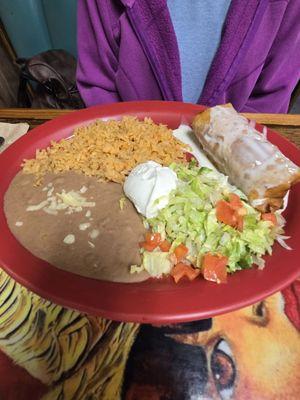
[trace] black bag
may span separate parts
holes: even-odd
[[[21,68],[20,75],[20,81],[18,95],[18,103],[19,107],[67,109],[75,109],[84,108],[84,104],[81,98],[78,90],[76,86],[76,59],[70,54],[64,50],[50,50],[39,54],[29,59],[19,59],[17,61]]]

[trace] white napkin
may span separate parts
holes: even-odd
[[[0,148],[0,153],[2,152],[10,145],[27,132],[29,128],[29,124],[25,123],[21,123],[13,124],[0,122],[0,137],[4,137],[4,143]]]

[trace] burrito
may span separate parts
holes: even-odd
[[[195,117],[192,124],[194,132],[205,152],[218,169],[229,177],[232,183],[241,189],[247,196],[252,206],[263,212],[274,211],[282,207],[284,197],[293,184],[300,181],[300,168],[282,154],[280,150],[268,141],[265,136],[255,129],[246,118],[236,112],[230,104],[209,108]]]

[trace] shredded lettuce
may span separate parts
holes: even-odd
[[[160,277],[164,274],[169,274],[171,270],[172,266],[172,264],[169,258],[169,253],[165,252],[151,252],[145,251],[143,254],[143,261],[142,265],[143,269],[147,271],[148,272],[150,276],[159,278]]]
[[[179,179],[179,186],[171,193],[168,205],[155,217],[147,220],[150,227],[154,232],[158,232],[172,242],[171,253],[181,242],[189,248],[189,260],[198,268],[201,263],[201,259],[205,253],[210,252],[215,254],[219,253],[228,257],[228,272],[234,272],[238,270],[250,268],[253,263],[262,264],[262,256],[267,253],[271,254],[273,245],[276,235],[275,231],[270,222],[261,220],[260,213],[248,204],[246,195],[228,182],[228,177],[218,172],[205,167],[199,167],[193,161],[189,165],[177,164],[171,164],[170,168],[175,171]],[[216,217],[216,203],[221,199],[227,200],[230,193],[236,193],[242,200],[247,213],[244,218],[244,226],[242,232],[218,221]],[[146,263],[155,263],[159,256],[154,253],[145,254]],[[153,254],[153,261],[148,257]],[[153,270],[153,265],[148,269]]]

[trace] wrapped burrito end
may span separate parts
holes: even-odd
[[[211,121],[211,112],[212,108],[207,108],[202,112],[196,115],[193,121],[192,122],[192,127],[197,137],[197,132],[201,132],[203,135],[203,132],[207,129],[209,129]],[[227,103],[219,106],[217,107],[228,108],[232,108],[233,110],[233,107],[231,103]]]
[[[284,197],[291,186],[300,181],[300,168],[282,154],[280,150],[266,139],[262,134],[253,127],[245,117],[237,113],[230,103],[206,109],[195,117],[192,124],[194,132],[204,151],[220,171],[229,176],[230,181],[242,190],[248,197],[254,207],[263,212],[274,211],[282,207]]]

